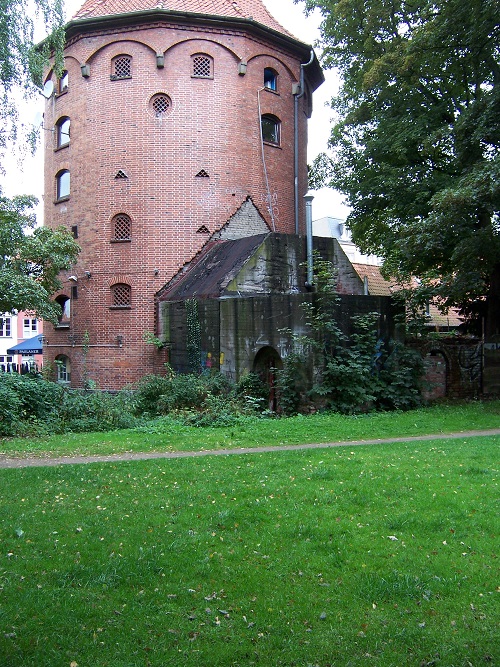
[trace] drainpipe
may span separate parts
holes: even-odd
[[[299,168],[299,156],[298,152],[299,142],[299,124],[298,120],[299,116],[299,100],[304,94],[304,69],[310,65],[311,65],[314,59],[314,51],[311,49],[309,62],[305,63],[301,63],[300,78],[300,83],[296,92],[294,92],[294,193],[295,215],[295,234],[299,235],[299,184],[298,180]]]
[[[307,288],[311,289],[313,286],[313,245],[312,222],[312,201],[315,197],[310,194],[306,194],[304,197],[306,205],[306,237],[307,259],[307,279],[305,284]]]

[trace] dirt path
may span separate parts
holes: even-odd
[[[496,435],[500,435],[500,428],[496,429],[478,430],[445,434],[437,434],[381,439],[373,439],[324,443],[272,446],[256,448],[241,448],[194,451],[159,452],[128,452],[106,455],[43,457],[10,457],[0,454],[0,468],[51,467],[65,465],[160,459],[172,459],[194,457],[239,455],[271,452],[343,447],[350,447],[388,443],[401,443],[436,440],[455,439]]]

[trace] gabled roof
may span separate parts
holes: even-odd
[[[261,0],[241,0],[235,1],[225,0],[86,0],[80,9],[74,16],[72,20],[85,19],[152,10],[160,10],[244,19],[251,19],[267,27],[287,35],[292,36],[268,11]]]
[[[179,301],[191,298],[218,298],[222,296],[228,284],[263,242],[267,235],[263,234],[234,240],[209,242],[195,259],[185,270],[181,270],[158,294],[159,301]]]
[[[382,276],[381,271],[379,266],[366,264],[352,263],[353,268],[362,280],[367,279],[368,283],[368,291],[370,295],[377,296],[391,296],[394,290],[393,284]]]

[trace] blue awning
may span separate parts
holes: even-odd
[[[10,348],[5,353],[9,355],[16,354],[29,355],[38,354],[42,354],[43,350],[43,334],[38,335],[33,337],[19,343]]]

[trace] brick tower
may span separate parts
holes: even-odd
[[[154,347],[143,340],[146,332],[155,333],[155,294],[212,239],[230,236],[228,229],[240,236],[276,231],[289,234],[303,234],[303,196],[307,189],[307,120],[312,110],[312,93],[323,80],[321,69],[310,47],[297,40],[276,22],[260,0],[168,0],[88,0],[66,27],[65,70],[59,79],[51,69],[45,78],[55,86],[47,101],[44,122],[46,130],[45,163],[45,219],[48,226],[66,225],[82,247],[77,266],[62,276],[63,288],[56,297],[63,311],[58,327],[46,326],[45,363],[57,361],[58,379],[78,388],[90,379],[101,389],[118,389],[162,367]]]

